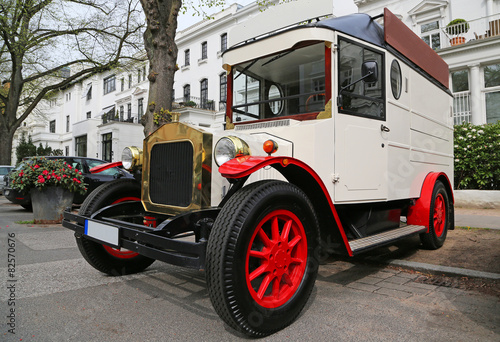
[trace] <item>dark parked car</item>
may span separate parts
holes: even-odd
[[[107,163],[106,161],[90,158],[80,157],[51,156],[46,159],[62,159],[72,166],[81,171],[84,177],[84,181],[87,185],[87,191],[84,195],[75,192],[74,201],[75,204],[81,204],[90,193],[101,184],[120,178],[135,178],[131,174],[124,170],[117,167],[110,168],[98,173],[91,174],[89,169]],[[4,196],[13,203],[18,204],[29,210],[31,209],[31,199],[29,193],[23,194],[18,191],[11,188],[9,175],[4,176]],[[16,167],[13,171],[15,171],[22,167],[22,163],[29,162],[29,157]]]
[[[5,165],[0,165],[0,196],[3,192],[4,176],[8,174],[14,167],[13,166]]]

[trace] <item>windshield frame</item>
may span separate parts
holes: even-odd
[[[279,51],[237,64],[232,66],[227,76],[227,93],[226,120],[235,125],[277,120],[292,119],[301,121],[306,120],[315,120],[319,113],[328,109],[328,104],[332,98],[332,45],[330,41],[316,40],[302,41],[287,50]],[[253,64],[264,59],[269,59],[263,64],[269,64],[298,50],[312,46],[317,44],[324,44],[324,90],[297,94],[266,99],[249,103],[238,104],[234,105],[234,80],[241,74],[252,67]],[[261,114],[253,120],[239,121],[235,120],[238,114],[238,108],[267,104],[279,100],[283,101],[306,96],[310,97],[315,96],[324,96],[324,109],[316,111],[286,115],[277,115],[274,117],[265,117]],[[246,64],[246,67],[238,70],[237,67]]]

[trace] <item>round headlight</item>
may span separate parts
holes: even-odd
[[[237,157],[245,155],[250,155],[250,150],[248,144],[244,141],[236,137],[232,136],[228,136],[222,138],[217,142],[214,153],[216,165],[220,166],[226,162]]]
[[[122,158],[121,158],[123,166],[125,169],[130,170],[138,166],[142,166],[142,150],[134,146],[130,146],[132,147],[127,147],[123,150],[122,154]]]

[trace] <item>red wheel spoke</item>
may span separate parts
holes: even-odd
[[[250,257],[253,257],[261,259],[267,259],[268,257],[268,253],[262,252],[263,251],[250,250]]]
[[[280,281],[277,276],[273,281],[272,288],[272,297],[276,298],[274,299],[279,299],[280,285]]]
[[[285,283],[290,287],[293,287],[293,283],[289,275],[288,274],[284,274],[282,278]]]
[[[274,217],[272,221],[271,229],[272,233],[272,240],[276,242],[277,241],[279,241],[280,234],[279,233],[279,226],[278,217]]]
[[[283,230],[282,235],[281,237],[283,241],[288,241],[289,234],[292,227],[293,222],[292,220],[288,220],[285,224]]]
[[[292,258],[290,262],[290,264],[301,264],[305,261],[303,259],[297,258]]]
[[[249,280],[252,281],[261,275],[266,272],[267,266],[266,264],[263,264],[254,271],[249,275]]]
[[[302,239],[301,236],[296,236],[295,238],[290,241],[288,245],[289,245],[290,248],[294,248]]]
[[[261,229],[260,229],[258,233],[259,237],[266,247],[271,247],[272,243],[270,239],[268,237],[266,233]]]
[[[257,294],[258,299],[262,299],[270,284],[273,277],[270,274],[266,276],[261,284],[261,285]]]

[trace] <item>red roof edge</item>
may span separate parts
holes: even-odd
[[[386,7],[384,10],[384,36],[385,42],[401,53],[448,89],[449,87],[449,69],[447,63],[431,48],[418,36],[391,12]]]

